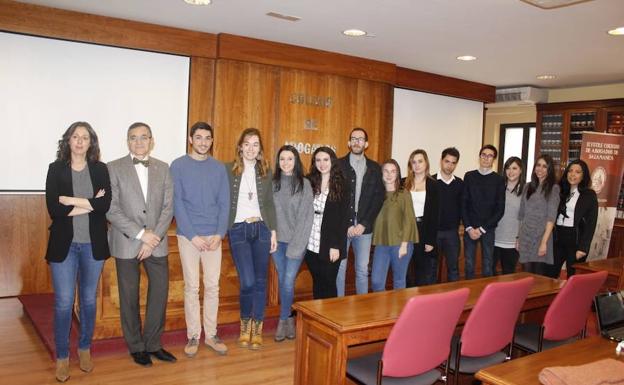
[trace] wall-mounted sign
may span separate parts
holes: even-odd
[[[286,141],[284,145],[291,145],[296,148],[298,152],[302,154],[306,154],[311,155],[318,147],[326,146],[330,148],[335,152],[336,148],[334,145],[328,144],[309,143],[290,141]]]
[[[323,108],[331,108],[333,104],[333,100],[331,97],[327,97],[308,95],[301,93],[294,93],[290,95],[289,102],[292,104],[308,105]]]

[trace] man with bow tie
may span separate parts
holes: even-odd
[[[116,262],[122,328],[124,337],[134,362],[142,366],[152,366],[151,357],[168,362],[176,362],[175,356],[163,349],[161,343],[161,335],[164,329],[168,290],[168,255],[167,232],[173,216],[173,185],[168,166],[166,163],[149,156],[154,144],[151,128],[147,124],[138,122],[129,126],[127,134],[127,141],[130,154],[107,164],[111,179],[112,201],[106,218],[112,223],[109,232],[109,243]],[[146,311],[143,328],[141,327],[140,306],[140,265],[143,265],[148,278],[148,287]]]

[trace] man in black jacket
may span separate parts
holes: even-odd
[[[362,294],[368,293],[368,269],[372,237],[373,225],[383,203],[385,193],[379,164],[367,158],[364,153],[369,144],[367,132],[362,128],[355,128],[351,131],[348,146],[351,152],[340,160],[340,165],[350,187],[349,222],[347,246],[347,254],[352,243],[355,257],[356,287],[356,294]],[[336,281],[338,296],[344,296],[347,259],[342,259]]]

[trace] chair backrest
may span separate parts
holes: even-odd
[[[534,279],[530,277],[514,281],[494,283],[489,284],[483,291],[465,323],[461,336],[461,356],[478,357],[489,355],[501,350],[512,342],[515,327],[518,316],[533,283]]]
[[[469,289],[464,288],[439,294],[418,295],[410,299],[403,309],[386,342],[382,356],[383,366],[382,376],[404,377],[417,375],[433,369],[438,366],[448,358],[450,351],[450,344],[453,333],[469,294]]]
[[[591,306],[594,297],[607,278],[607,271],[601,271],[589,274],[577,274],[570,277],[564,286],[557,295],[547,310],[543,323],[544,331],[543,337],[548,340],[558,341],[574,337],[580,333],[584,329]]]

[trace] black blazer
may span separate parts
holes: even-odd
[[[435,247],[437,240],[437,235],[439,220],[439,188],[436,180],[431,177],[427,177],[425,181],[425,189],[426,193],[424,209],[421,225],[423,232],[419,234],[419,243],[427,244]],[[406,178],[401,178],[401,186],[404,187]]]
[[[366,161],[366,171],[363,177],[360,195],[358,205],[357,222],[365,227],[364,234],[372,233],[374,224],[383,204],[385,196],[385,189],[383,183],[381,168],[378,163],[365,157]],[[356,178],[355,170],[351,167],[349,159],[349,153],[344,157],[339,159],[339,163],[342,169],[345,178],[350,187],[348,212],[349,226],[355,225],[353,220],[356,216],[355,207],[355,200]]]
[[[341,201],[330,201],[328,197],[325,205],[321,227],[320,237],[319,258],[329,260],[329,251],[331,247],[340,251],[340,260],[346,258],[347,254],[346,246],[347,240],[347,230],[350,225],[349,214],[350,193],[348,183],[343,184],[343,196]]]
[[[598,203],[595,191],[590,188],[585,188],[580,194],[574,209],[574,217],[573,226],[576,236],[576,242],[577,250],[588,253],[591,241],[593,237],[597,221],[598,211]],[[561,203],[560,210],[565,210],[565,200],[568,198],[561,196]]]
[[[75,206],[66,206],[59,203],[59,196],[73,196],[72,177],[70,164],[60,161],[55,161],[49,165],[46,181],[46,202],[48,211],[52,221],[47,250],[45,258],[49,262],[63,262],[67,256],[73,237],[73,217],[68,216]],[[89,230],[93,254],[95,260],[103,260],[109,257],[110,253],[107,238],[107,224],[105,214],[109,209],[111,201],[111,191],[109,174],[106,165],[101,162],[88,162],[88,168],[95,195],[100,189],[105,189],[105,195],[100,198],[91,198],[89,201],[94,210],[88,214],[89,218]]]

